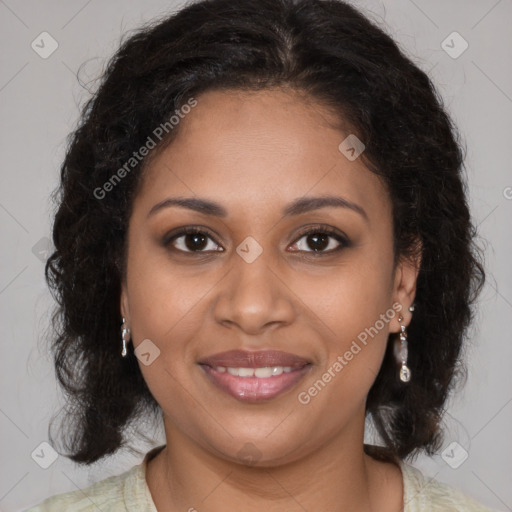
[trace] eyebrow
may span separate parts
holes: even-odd
[[[288,217],[298,215],[315,210],[328,207],[340,207],[349,209],[358,213],[368,222],[368,216],[365,210],[359,205],[339,196],[320,196],[316,197],[306,197],[300,198],[287,205],[283,210],[283,217]],[[163,209],[174,206],[185,208],[204,214],[223,218],[227,216],[227,210],[219,204],[209,200],[192,197],[188,198],[167,198],[153,206],[149,212],[148,217]]]

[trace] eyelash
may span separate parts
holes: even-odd
[[[347,237],[341,234],[336,230],[328,226],[317,225],[301,233],[291,245],[294,245],[303,238],[313,234],[324,234],[335,239],[340,245],[334,249],[327,251],[302,251],[298,250],[292,252],[311,254],[315,257],[323,255],[331,255],[340,251],[350,246],[350,242]],[[166,248],[174,241],[189,234],[202,234],[213,240],[216,245],[220,245],[215,240],[214,235],[206,228],[197,226],[195,227],[187,227],[183,228],[177,233],[166,235],[163,240],[163,244]],[[218,252],[224,251],[206,251],[202,250],[196,251],[185,251],[180,249],[172,248],[176,251],[187,254],[206,254]]]

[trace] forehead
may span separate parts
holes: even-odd
[[[296,92],[275,89],[254,92],[236,91],[209,91],[197,97],[197,105],[180,120],[179,130],[174,141],[148,165],[136,203],[148,209],[156,202],[163,200],[167,196],[201,196],[223,203],[228,210],[251,210],[256,214],[259,209],[282,205],[302,196],[341,195],[351,201],[364,205],[369,214],[381,215],[390,208],[388,195],[382,181],[364,166],[360,158],[350,161],[339,149],[340,143],[351,133],[341,129],[343,123],[323,106]]]

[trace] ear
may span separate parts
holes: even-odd
[[[416,294],[417,278],[419,273],[421,262],[422,246],[421,241],[418,240],[415,245],[414,254],[410,256],[401,258],[397,264],[395,271],[393,287],[393,304],[398,303],[402,306],[398,313],[390,322],[390,332],[400,332],[400,322],[397,321],[401,313],[403,317],[402,325],[408,325],[412,318],[412,313],[408,308],[413,304]]]

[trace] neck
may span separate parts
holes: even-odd
[[[233,507],[249,512],[257,511],[276,512],[284,510],[326,510],[350,512],[401,510],[403,489],[400,469],[393,464],[376,461],[363,452],[362,428],[338,434],[328,444],[310,449],[306,455],[284,464],[245,465],[217,456],[181,432],[169,421],[165,422],[167,445],[157,456],[148,463],[146,479],[155,504],[159,510],[172,512],[176,510],[220,512]]]

